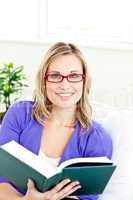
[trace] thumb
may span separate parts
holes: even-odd
[[[34,183],[31,179],[28,179],[28,183],[27,184],[28,190],[34,189],[35,188]]]

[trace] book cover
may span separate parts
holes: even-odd
[[[41,161],[37,155],[34,154],[20,145],[13,141],[0,147],[0,176],[6,177],[13,183],[22,190],[25,191],[27,190],[27,184],[28,178],[31,178],[34,182],[37,189],[42,192],[49,190],[62,180],[69,177],[72,181],[79,180],[82,188],[73,193],[76,195],[100,194],[101,194],[105,188],[114,171],[116,167],[112,162],[105,158],[77,158],[66,161],[59,166],[56,171],[51,165],[47,164],[44,165],[44,162]]]

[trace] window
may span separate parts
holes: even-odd
[[[0,37],[1,39],[10,40],[36,40],[39,34],[39,21],[38,12],[39,10],[37,0],[0,0]]]
[[[43,42],[67,40],[87,45],[111,47],[120,46],[120,47],[125,46],[133,48],[133,14],[132,10],[133,4],[132,0],[65,0],[11,0],[0,0],[0,38],[19,40],[35,40]]]
[[[48,25],[47,30],[48,34],[48,38],[53,39],[66,39],[74,41],[79,41],[84,44],[110,45],[112,44],[116,45],[121,44],[133,44],[133,21],[132,23],[133,15],[132,9],[133,5],[132,0],[73,0],[48,0]]]

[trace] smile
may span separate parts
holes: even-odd
[[[74,94],[72,93],[55,93],[58,95],[62,97],[68,97]]]

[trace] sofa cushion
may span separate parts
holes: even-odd
[[[100,200],[133,200],[133,111],[122,109],[114,108],[100,104],[95,102],[92,107],[93,107],[93,119],[99,122],[100,122],[110,135],[112,139],[113,143],[113,153],[112,158],[113,162],[117,165],[117,167],[110,181],[105,189],[104,193],[100,196]]]

